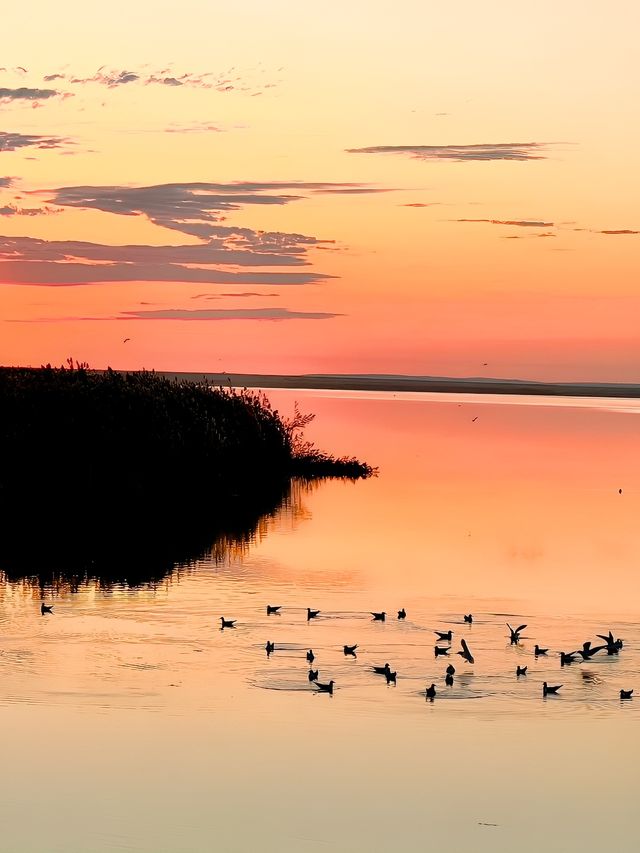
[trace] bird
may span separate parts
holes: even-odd
[[[326,692],[333,696],[333,688],[335,682],[332,680],[326,684],[315,681],[313,683],[316,688],[321,692]]]
[[[406,618],[406,612],[404,608],[402,608],[402,609],[398,611],[397,617],[400,621]]]
[[[449,664],[446,669],[446,674],[449,675],[453,676],[455,673],[455,668],[453,664]]]
[[[277,606],[267,605],[267,615],[276,614],[277,614],[281,607],[282,606]]]
[[[515,629],[507,623],[506,624],[510,631],[510,640],[511,644],[518,644],[520,640],[520,634],[528,625],[524,624]]]
[[[456,653],[462,657],[471,664],[475,663],[474,662],[474,658],[471,653],[464,638],[461,639],[462,650]]]
[[[275,649],[275,644],[268,640],[265,647],[267,656],[271,656],[270,655]]]
[[[446,632],[437,631],[433,632],[436,634],[439,641],[452,641],[452,630],[450,630]]]
[[[309,649],[306,654],[306,660],[310,663],[308,664],[312,664],[315,657],[313,651]]]
[[[128,337],[123,340],[123,343],[129,342],[131,339]]]
[[[308,674],[308,678],[309,682],[313,682],[318,680],[319,671],[317,668],[316,670],[310,669]]]
[[[522,676],[526,676],[527,672],[527,666],[522,667],[518,665],[517,668],[516,673],[517,677]]]
[[[357,644],[352,646],[344,645],[343,647],[343,651],[345,656],[351,656],[356,657],[356,654]]]
[[[49,606],[48,606],[43,603],[41,603],[41,615],[44,615],[48,613],[52,613],[53,605]]]
[[[546,681],[543,684],[543,696],[551,695],[555,695],[558,691],[563,685],[549,686]]]
[[[560,652],[561,666],[569,665],[576,661],[576,652],[564,653],[566,652]]]
[[[389,683],[397,684],[397,671],[389,671],[385,673],[387,685],[391,684]]]
[[[309,608],[307,608],[307,620],[309,620],[313,618],[316,618],[320,612],[320,610],[313,610]]]
[[[449,673],[447,673],[445,677],[445,684],[450,687],[453,686],[454,681],[453,674]]]
[[[541,648],[537,643],[534,647],[534,655],[536,656],[547,655],[547,654],[549,650],[548,648]]]
[[[623,647],[623,641],[620,639],[615,639],[611,631],[609,631],[608,635],[597,635],[599,638],[604,640],[606,644],[607,654],[612,655],[618,654]]]
[[[473,615],[471,614],[467,614],[469,615],[464,615],[464,622],[469,624],[473,623]]]
[[[440,647],[436,645],[434,648],[435,653],[435,657],[444,656],[449,654],[450,648],[448,647]]]
[[[606,646],[597,646],[591,649],[591,643],[592,642],[588,641],[583,644],[582,650],[578,650],[577,654],[581,655],[583,661],[588,660],[592,657],[599,651],[608,647]]]
[[[436,689],[435,684],[432,683],[430,687],[426,688],[426,698],[432,701],[436,696]]]
[[[223,617],[220,617],[221,623],[221,631],[225,628],[234,628],[237,620],[227,620]]]
[[[622,700],[631,699],[633,694],[633,689],[629,690],[620,689],[620,699]]]
[[[479,416],[474,416],[476,417],[472,418],[472,422],[473,422],[477,421],[478,417]]]
[[[390,671],[390,667],[389,663],[385,663],[384,667],[376,666],[373,667],[373,673],[381,675],[387,675]]]
[[[371,612],[374,621],[385,621],[386,617],[386,613],[384,612]]]
[[[623,493],[622,487],[621,489],[620,487],[618,491],[620,495]]]

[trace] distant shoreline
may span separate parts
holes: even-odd
[[[333,375],[329,374],[277,375],[244,374],[236,373],[186,373],[157,371],[164,377],[180,380],[199,381],[204,379],[213,385],[242,388],[261,389],[328,390],[439,393],[458,393],[547,396],[631,398],[640,398],[640,385],[607,383],[553,383],[521,380],[431,377],[396,375]]]

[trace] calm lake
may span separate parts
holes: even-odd
[[[291,413],[294,401],[317,416],[307,436],[329,452],[358,456],[381,469],[377,479],[295,486],[291,503],[263,522],[253,544],[232,549],[221,563],[212,557],[179,567],[162,583],[135,589],[89,585],[42,590],[28,581],[0,584],[0,696],[3,731],[0,818],[3,851],[41,853],[259,851],[514,851],[637,851],[637,783],[640,760],[640,401],[437,395],[280,391],[267,394],[279,411]],[[611,630],[625,641],[619,657],[601,651],[589,661],[561,668],[558,655]],[[312,648],[321,682],[335,681],[334,696],[319,694],[309,685],[306,651]],[[435,630],[454,630],[450,657],[434,657]],[[388,661],[398,674],[396,687],[370,671]],[[526,624],[520,645],[510,645],[506,623]],[[472,666],[456,654],[463,636],[476,659]],[[541,698],[544,681],[563,686],[557,697]],[[453,688],[443,684],[448,661],[457,668]],[[220,630],[220,616],[238,620],[236,629]],[[344,644],[358,644],[357,658],[344,657]],[[547,658],[533,656],[534,643],[550,648]],[[619,690],[634,688],[638,698],[620,701]],[[435,681],[437,698],[428,703],[423,692]],[[319,618],[306,622],[306,607],[321,609]],[[266,616],[266,604],[283,605],[279,615]],[[373,622],[370,612],[385,610],[386,622]],[[42,596],[54,613],[40,616]],[[517,665],[528,667],[526,676],[515,678]],[[266,658],[267,639],[277,648]]]

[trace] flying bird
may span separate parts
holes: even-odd
[[[345,645],[343,647],[343,651],[345,656],[348,656],[357,657],[356,654],[357,644],[351,646]]]
[[[332,679],[330,682],[326,684],[315,681],[313,683],[316,688],[321,692],[324,692],[333,695],[333,688],[335,683]]]
[[[386,613],[384,612],[371,612],[374,621],[385,621],[386,617]]]
[[[307,620],[309,620],[313,618],[316,618],[320,612],[320,610],[313,610],[309,608],[307,608]]]
[[[430,687],[426,688],[426,698],[432,701],[433,701],[436,696],[436,689],[435,684],[431,683]]]
[[[439,641],[452,641],[452,630],[450,630],[446,632],[437,631],[433,632],[436,634]]]
[[[474,658],[471,653],[464,638],[461,639],[462,650],[456,653],[471,664],[475,663],[474,662]]]
[[[48,613],[52,613],[53,605],[49,606],[48,606],[43,603],[41,603],[41,615],[44,615]]]
[[[520,640],[520,634],[528,625],[524,624],[515,629],[508,623],[506,623],[510,631],[510,640],[511,644],[518,644]]]
[[[404,608],[402,608],[402,609],[398,611],[397,617],[400,621],[406,618],[406,612]]]
[[[132,338],[128,337],[123,340],[123,343],[126,343],[130,341],[131,339]]]
[[[549,686],[546,681],[543,684],[543,696],[551,695],[555,695],[563,685]]]
[[[267,615],[276,614],[278,613],[281,608],[281,606],[277,606],[267,605]]]
[[[472,418],[472,422],[476,422],[478,420],[478,416],[474,416],[476,417]]]
[[[227,620],[223,617],[220,617],[221,621],[221,631],[225,628],[234,628],[237,620]]]

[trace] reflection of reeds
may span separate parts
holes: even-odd
[[[148,372],[95,372],[71,363],[69,368],[0,369],[0,569],[15,577],[64,569],[68,580],[89,576],[111,581],[141,582],[164,576],[174,565],[219,547],[224,551],[251,541],[262,517],[290,498],[291,478],[347,477],[355,479],[372,475],[372,468],[355,460],[334,460],[301,440],[300,434],[310,415],[284,421],[261,393],[208,387],[205,383],[169,380]]]

